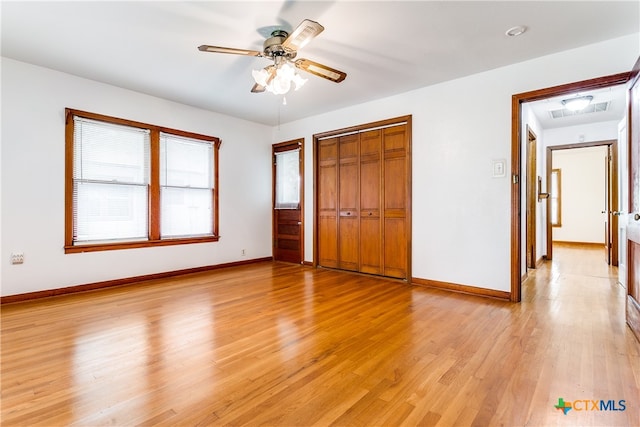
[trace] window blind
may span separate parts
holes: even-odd
[[[275,197],[275,209],[298,209],[300,204],[300,148],[281,152],[275,152],[276,174]]]
[[[82,244],[118,240],[144,240],[148,238],[148,191],[150,168],[150,136],[148,130],[74,117],[73,224],[74,244]]]
[[[161,238],[170,238],[209,235],[213,235],[213,195],[214,169],[213,148],[211,143],[166,133],[160,133],[160,230]]]

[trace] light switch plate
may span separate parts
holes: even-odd
[[[504,159],[496,159],[492,160],[492,177],[495,178],[505,177],[506,175],[506,160]]]

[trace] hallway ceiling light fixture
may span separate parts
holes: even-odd
[[[588,95],[586,96],[577,96],[573,98],[567,99],[562,100],[562,105],[566,108],[572,111],[578,111],[582,110],[588,106],[591,102],[594,96]]]

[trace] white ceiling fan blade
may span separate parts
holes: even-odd
[[[290,51],[296,51],[302,48],[316,36],[324,30],[324,27],[317,22],[305,19],[299,25],[286,39],[282,44],[284,49]]]
[[[205,52],[233,54],[249,56],[254,56],[258,57],[263,56],[261,51],[241,49],[224,47],[205,45],[198,46],[198,50]]]
[[[306,59],[299,59],[294,62],[296,67],[310,73],[337,83],[342,82],[346,78],[347,74],[341,71],[316,62]]]

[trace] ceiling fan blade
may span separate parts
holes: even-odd
[[[342,82],[346,78],[347,74],[343,72],[319,63],[306,59],[299,59],[294,62],[296,67],[310,73],[337,83]]]
[[[233,54],[249,56],[254,56],[258,57],[263,56],[262,52],[253,50],[240,49],[224,47],[205,45],[198,46],[198,50],[205,52]]]
[[[324,27],[317,22],[305,19],[298,26],[286,39],[282,44],[283,48],[290,51],[297,51],[303,47],[324,30]]]
[[[251,90],[252,93],[261,93],[265,91],[266,89],[265,87],[260,85],[257,83],[255,83]]]

